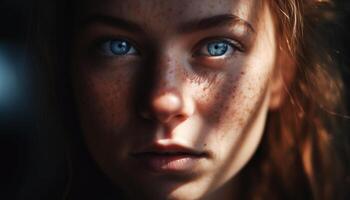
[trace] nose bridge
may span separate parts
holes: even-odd
[[[152,119],[157,120],[161,124],[169,128],[174,126],[182,121],[186,120],[190,116],[192,112],[191,104],[188,102],[188,98],[185,93],[184,86],[185,81],[184,76],[183,66],[179,58],[175,53],[168,51],[164,51],[157,56],[153,62],[153,66],[151,66],[153,69],[152,84],[150,89],[148,105],[145,109],[145,112],[149,114],[142,116],[151,116]]]
[[[176,56],[171,52],[164,51],[159,55],[154,64],[154,69],[153,86],[151,90],[151,97],[150,101],[152,108],[156,110],[162,103],[164,108],[161,109],[166,110],[165,106],[169,109],[168,111],[172,110],[173,111],[180,108],[183,104],[183,100],[184,96],[183,91],[182,71],[182,67],[179,63]]]
[[[154,70],[155,74],[154,79],[154,90],[160,90],[160,91],[157,92],[166,92],[161,90],[169,90],[180,89],[181,89],[181,82],[183,74],[184,73],[181,73],[183,70],[179,60],[173,53],[169,52],[165,52],[160,55],[159,55],[154,64]]]

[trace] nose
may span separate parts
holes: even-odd
[[[156,73],[152,76],[154,77],[152,83],[153,83],[149,92],[149,99],[145,107],[141,111],[141,116],[145,119],[156,121],[162,125],[168,128],[173,128],[180,123],[188,119],[194,112],[194,104],[191,96],[186,93],[186,85],[183,72],[182,66],[174,65],[170,63],[178,63],[176,62],[172,62],[168,59],[166,60],[169,61],[162,64],[155,65],[160,67],[155,68]]]
[[[192,106],[188,105],[190,103],[186,103],[184,97],[179,92],[172,90],[168,90],[170,91],[164,91],[158,94],[154,95],[150,102],[150,107],[151,117],[152,117],[161,123],[167,125],[175,125],[185,120],[190,117],[193,111]]]

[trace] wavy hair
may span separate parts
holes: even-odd
[[[280,109],[269,112],[266,130],[261,144],[256,154],[240,175],[243,184],[241,190],[245,199],[346,199],[350,187],[348,175],[349,163],[349,148],[348,137],[342,128],[344,121],[348,120],[345,115],[344,87],[338,64],[332,56],[330,45],[326,43],[329,36],[328,24],[332,24],[336,18],[336,14],[333,3],[329,1],[303,0],[268,0],[274,14],[281,47],[290,55],[295,62],[296,68],[295,76],[290,86],[285,87],[287,97]]]

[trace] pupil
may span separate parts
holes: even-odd
[[[127,42],[123,41],[112,41],[111,44],[111,51],[115,54],[119,55],[123,55],[127,53],[128,52],[130,48]]]
[[[208,47],[208,51],[211,56],[219,56],[224,55],[227,51],[228,48],[226,43],[224,42],[212,42],[214,43],[209,43]]]

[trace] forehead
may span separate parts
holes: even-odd
[[[91,0],[85,1],[79,0],[76,6],[78,16],[83,17],[89,15],[100,14],[124,18],[146,26],[159,25],[165,25],[169,26],[174,24],[178,24],[185,21],[200,20],[200,19],[212,16],[226,14],[233,14],[253,25],[256,23],[263,0]]]

